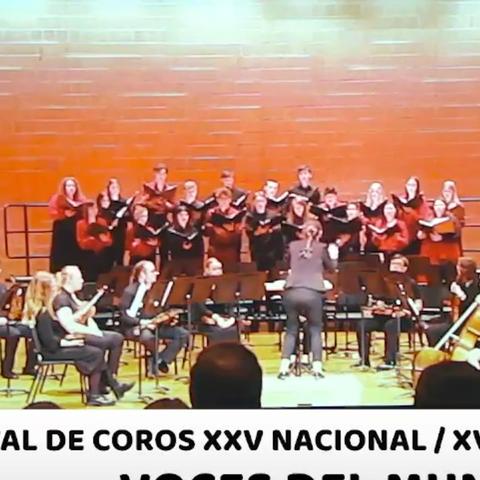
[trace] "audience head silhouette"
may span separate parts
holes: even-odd
[[[62,409],[62,407],[61,407],[55,403],[50,401],[40,401],[38,402],[30,403],[30,404],[24,407],[24,409],[34,409],[32,410],[39,409]]]
[[[202,351],[191,371],[190,392],[190,399],[193,408],[261,408],[262,371],[255,354],[240,344],[227,342],[213,345]]]
[[[451,361],[439,363],[426,368],[421,375],[415,391],[415,408],[480,408],[480,372],[466,362]]]

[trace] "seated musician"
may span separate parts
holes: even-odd
[[[367,223],[367,238],[369,238],[366,249],[381,252],[387,255],[392,255],[403,251],[408,246],[409,240],[408,230],[406,224],[402,220],[398,219],[398,210],[392,202],[387,202],[384,207],[382,219],[375,224],[371,223]]]
[[[289,191],[292,196],[297,196],[314,205],[319,204],[321,199],[320,193],[317,187],[315,187],[311,184],[313,176],[313,173],[311,167],[307,165],[302,165],[297,168],[297,173],[298,183],[292,188]]]
[[[257,192],[254,196],[254,200],[252,209],[246,216],[245,228],[249,239],[252,260],[256,262],[258,271],[267,271],[272,269],[278,261],[282,260],[283,254],[283,241],[281,233],[281,225],[282,217],[279,215],[267,210],[267,198],[263,192]]]
[[[134,383],[125,384],[119,382],[115,379],[105,361],[103,350],[94,346],[85,344],[84,335],[76,333],[68,333],[63,329],[59,329],[55,317],[55,313],[52,308],[52,299],[56,293],[56,282],[52,274],[45,272],[38,272],[32,280],[27,290],[25,302],[25,316],[33,321],[41,347],[41,352],[45,360],[68,361],[74,361],[77,369],[88,378],[89,389],[87,393],[87,406],[108,406],[115,405],[114,401],[105,396],[107,387],[111,388],[117,399],[121,399],[125,393],[133,388]]]
[[[156,374],[158,370],[164,373],[168,373],[169,369],[168,365],[173,362],[180,351],[188,343],[188,331],[175,324],[178,320],[177,315],[167,311],[158,315],[149,315],[145,312],[146,296],[156,282],[158,273],[153,262],[144,260],[137,263],[133,269],[130,283],[123,293],[120,304],[121,326],[126,338],[138,340],[151,355],[150,374]],[[166,348],[157,354],[158,364],[154,366],[155,353],[157,349],[155,331],[158,327],[158,338],[170,340]]]
[[[101,331],[93,318],[95,311],[92,309],[85,310],[89,303],[80,301],[75,293],[82,290],[84,282],[81,272],[77,266],[67,266],[62,269],[60,276],[60,289],[53,299],[53,310],[56,316],[55,331],[59,336],[64,336],[67,334],[82,334],[86,345],[90,345],[100,349],[109,356],[107,361],[109,368],[113,375],[117,375],[121,356],[124,338],[120,333],[111,331]]]
[[[192,307],[193,322],[198,325],[198,331],[207,337],[209,345],[214,343],[225,342],[239,342],[239,330],[235,322],[235,319],[229,311],[229,306],[221,305],[209,305],[198,303],[194,303]],[[221,263],[215,258],[211,257],[207,260],[204,274],[208,277],[223,276],[223,268]]]
[[[128,227],[126,239],[126,249],[129,253],[129,264],[134,265],[142,260],[148,260],[155,263],[157,249],[160,244],[160,235],[161,231],[155,229],[150,222],[149,211],[144,205],[135,205],[133,212],[133,223]]]
[[[22,313],[23,305],[23,291],[21,287],[17,285],[13,285],[8,291],[3,284],[0,284],[5,289],[1,299],[2,310],[0,314],[0,338],[5,339],[5,350],[1,368],[1,376],[8,379],[15,379],[19,377],[13,370],[17,349],[21,338],[27,339],[25,365],[22,371],[23,375],[35,375],[35,367],[36,361],[32,339],[31,329],[28,323],[29,319],[24,317]]]
[[[232,192],[227,188],[221,188],[216,191],[215,196],[218,206],[209,210],[206,216],[204,230],[205,235],[209,238],[209,244],[208,255],[219,259],[224,266],[225,270],[231,271],[235,269],[240,260],[240,254],[243,225],[242,219],[243,217],[242,212],[232,206]]]
[[[165,244],[169,260],[167,271],[167,277],[172,276],[177,276],[181,274],[186,274],[191,276],[200,274],[203,268],[204,254],[204,244],[202,235],[199,231],[192,223],[190,210],[185,206],[182,205],[176,208],[172,227],[167,230],[165,234]]]
[[[458,315],[461,316],[480,293],[480,287],[479,278],[477,272],[477,264],[472,258],[466,257],[460,257],[457,263],[457,276],[456,281],[451,284],[450,289],[454,299],[453,303],[458,304]],[[436,323],[432,321],[432,324],[424,325],[425,331],[428,341],[429,346],[435,346],[438,342],[452,325],[451,321],[445,321]],[[455,312],[455,318],[457,315]]]
[[[112,254],[111,247],[113,243],[113,239],[108,222],[105,218],[99,215],[99,210],[97,206],[94,202],[89,202],[84,205],[82,219],[77,222],[76,227],[76,232],[77,242],[82,252],[82,258],[79,265],[85,280],[89,282],[95,282],[99,274],[107,272],[111,269],[112,263]]]
[[[364,338],[362,339],[362,326],[360,322],[357,327],[357,337],[359,348],[359,353],[364,365],[370,366],[369,352],[370,348],[370,331],[384,331],[386,340],[385,347],[385,364],[377,366],[377,370],[385,370],[395,368],[399,346],[398,318],[400,321],[400,331],[408,331],[412,326],[412,317],[420,312],[422,308],[419,289],[414,280],[407,273],[410,261],[404,256],[396,253],[390,261],[389,274],[384,278],[385,288],[385,296],[377,300],[372,309],[372,318],[363,318],[363,330]]]
[[[433,205],[433,212],[426,221],[419,220],[419,230],[417,235],[421,243],[420,254],[430,258],[430,263],[437,264],[448,262],[455,264],[461,255],[460,234],[460,224],[456,217],[447,211],[447,205],[443,199],[436,199]]]

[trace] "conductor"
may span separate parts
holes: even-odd
[[[286,328],[286,334],[278,378],[285,379],[289,374],[289,358],[294,352],[299,326],[299,315],[305,316],[308,323],[311,339],[311,349],[313,357],[312,368],[313,376],[318,379],[324,377],[322,366],[322,343],[323,295],[326,290],[323,271],[334,272],[338,258],[338,246],[334,244],[326,245],[319,242],[322,232],[319,222],[309,220],[305,223],[302,234],[303,238],[290,243],[288,253],[290,264],[290,269],[283,296],[283,303],[287,317]]]

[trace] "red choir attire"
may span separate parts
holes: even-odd
[[[107,221],[103,218],[98,216],[95,223],[90,223],[85,219],[79,220],[76,225],[76,234],[77,242],[82,252],[82,258],[79,266],[82,272],[84,279],[89,282],[95,282],[99,274],[108,272],[111,268],[111,253],[110,248],[113,242],[112,235],[108,227]]]
[[[144,226],[137,223],[133,223],[127,228],[126,243],[126,248],[130,254],[130,259],[129,264],[134,265],[142,260],[149,260],[155,263],[157,249],[160,245],[160,239],[159,235],[163,231],[159,229],[155,230],[152,226],[148,225]]]
[[[421,241],[420,255],[429,257],[432,264],[441,264],[446,262],[450,262],[456,264],[458,259],[462,254],[460,239],[461,228],[459,221],[453,215],[449,214],[446,217],[433,219],[425,221],[419,220],[419,228],[428,236]],[[435,241],[431,236],[436,233],[441,236],[441,240]]]
[[[297,196],[303,198],[309,202],[314,205],[318,205],[321,200],[321,195],[318,187],[314,187],[310,185],[304,188],[301,184],[298,184],[289,190],[290,196]]]
[[[388,226],[384,219],[376,225],[370,224],[367,225],[367,230],[370,235],[370,244],[374,247],[374,251],[378,251],[390,256],[390,255],[401,252],[409,245],[409,234],[408,229],[404,221],[398,219]]]
[[[406,223],[409,239],[408,244],[402,253],[407,254],[418,254],[420,249],[420,243],[417,236],[418,230],[418,220],[425,218],[429,215],[430,209],[422,193],[409,200],[403,195],[402,196],[392,195],[393,202],[398,210],[398,218]]]
[[[149,212],[149,224],[155,229],[168,228],[168,221],[169,215],[175,207],[175,196],[177,187],[174,185],[164,185],[163,189],[159,190],[155,182],[150,182],[143,185],[144,194],[145,194],[142,202],[147,208]],[[161,241],[159,245],[160,263],[160,268],[167,264],[167,253]]]
[[[167,215],[174,209],[175,201],[176,185],[165,185],[162,190],[158,190],[157,185],[153,182],[143,184],[144,195],[141,203],[147,207],[149,211],[150,224],[155,228],[161,228],[167,221]]]
[[[209,239],[209,245],[208,256],[217,258],[223,265],[225,272],[234,271],[240,261],[240,254],[244,212],[230,206],[227,211],[221,211],[219,207],[215,207],[207,212],[204,229],[204,233]]]
[[[178,225],[170,228],[166,230],[164,242],[169,261],[164,273],[167,278],[184,274],[192,276],[201,274],[203,270],[204,248],[203,238],[201,232],[195,227],[189,224],[185,229]]]
[[[55,194],[50,199],[48,208],[50,216],[53,220],[51,248],[50,253],[50,272],[57,272],[67,265],[79,265],[82,254],[76,239],[76,224],[80,216],[80,208],[71,206],[64,194]],[[86,199],[82,197],[75,201],[83,203]]]
[[[253,211],[247,214],[245,226],[247,235],[249,239],[252,260],[256,263],[258,271],[267,271],[272,270],[278,261],[282,260],[283,256],[283,241],[281,231],[281,224],[283,217],[272,212],[268,211],[261,213]]]

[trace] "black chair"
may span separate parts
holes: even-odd
[[[37,395],[42,392],[50,371],[52,369],[56,366],[64,366],[64,371],[59,384],[62,385],[69,365],[75,365],[75,360],[49,360],[44,357],[42,350],[41,343],[35,328],[32,328],[32,336],[37,360],[36,373],[32,382],[26,401],[27,404],[35,402]],[[86,404],[86,394],[87,390],[86,385],[86,379],[84,375],[79,372],[80,378],[80,384],[81,400],[83,404]]]

